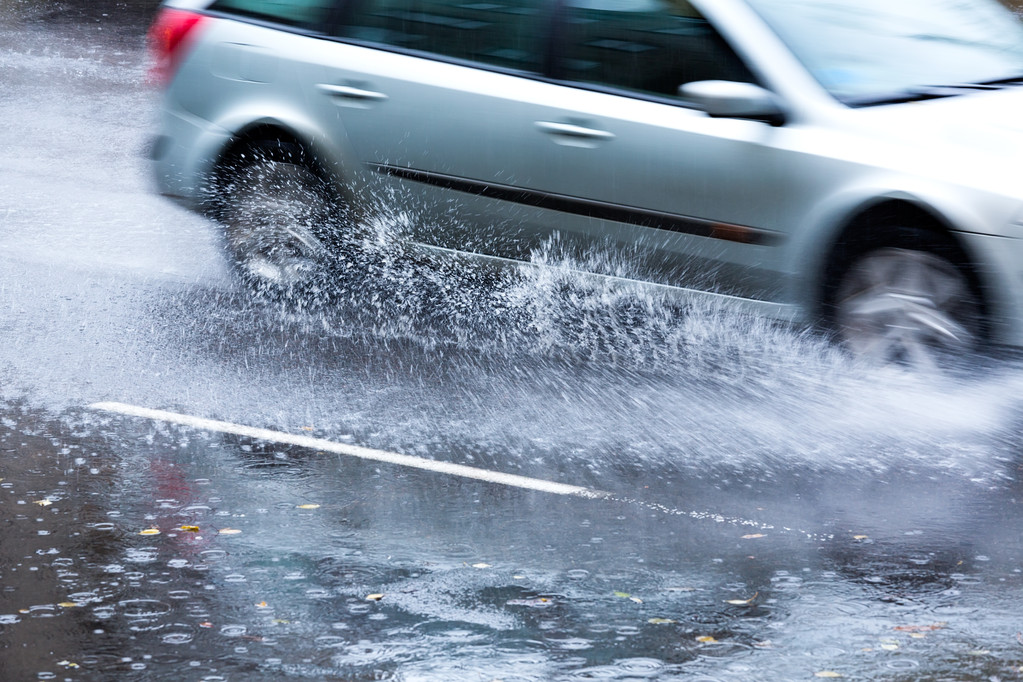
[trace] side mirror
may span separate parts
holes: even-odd
[[[712,117],[747,119],[761,121],[777,126],[785,123],[785,114],[776,96],[769,91],[755,84],[744,82],[713,80],[689,82],[679,87],[679,95],[699,108]]]

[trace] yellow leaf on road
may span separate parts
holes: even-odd
[[[706,643],[715,643],[718,641],[712,636],[699,636],[695,638],[697,642]]]
[[[157,528],[149,528],[139,532],[139,535],[144,535],[148,536],[153,535],[159,535],[161,531]]]
[[[678,622],[672,619],[656,617],[648,619],[648,623],[653,624],[673,624]]]
[[[200,530],[199,526],[193,525],[184,525],[179,527],[179,530],[187,532],[199,532]]]
[[[71,608],[76,607],[79,605],[77,603],[68,601],[66,602],[61,602],[56,605],[63,608]]]
[[[318,509],[321,505],[313,503],[305,504],[297,505],[297,508],[305,510]]]
[[[35,500],[34,504],[42,506],[48,506],[52,505],[52,501],[48,499],[44,499],[36,501]]]
[[[753,596],[748,599],[743,600],[739,599],[726,600],[726,603],[733,605],[750,605],[758,596],[760,592],[756,592]]]
[[[936,631],[944,628],[948,624],[945,622],[936,622],[936,623],[925,625],[910,625],[894,626],[893,630],[901,632],[925,632]]]
[[[380,593],[371,594],[366,596],[366,600],[374,601],[378,601],[383,600],[384,594]]]

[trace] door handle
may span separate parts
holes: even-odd
[[[594,142],[609,141],[616,137],[612,132],[587,127],[578,124],[547,121],[537,121],[535,125],[539,130],[552,135],[571,139],[580,142]]]
[[[365,103],[386,101],[389,97],[385,94],[348,85],[326,84],[319,84],[317,87],[322,91],[332,96],[342,99]]]

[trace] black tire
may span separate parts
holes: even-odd
[[[887,233],[889,237],[878,246],[856,249],[832,277],[827,299],[831,325],[841,343],[854,355],[882,364],[896,363],[920,367],[940,367],[974,352],[981,346],[984,335],[984,309],[976,279],[962,252],[950,239],[924,230],[897,228]]]
[[[331,245],[339,227],[341,213],[338,199],[332,195],[329,183],[305,150],[296,145],[275,141],[258,141],[236,150],[220,169],[214,189],[214,215],[223,227],[223,244],[233,269],[250,291],[264,297],[292,299],[314,295],[331,275],[333,256]]]

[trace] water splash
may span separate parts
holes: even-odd
[[[573,453],[591,463],[646,462],[684,469],[770,472],[796,467],[813,470],[881,471],[912,466],[954,470],[965,476],[1000,477],[1002,457],[991,444],[1001,438],[1014,416],[1022,374],[1010,364],[997,371],[937,375],[864,365],[846,356],[818,332],[782,324],[744,311],[725,299],[694,296],[629,282],[634,273],[628,257],[593,251],[581,258],[567,256],[555,238],[522,264],[484,262],[465,255],[435,255],[404,243],[401,236],[412,220],[409,215],[392,215],[367,225],[360,239],[345,245],[342,276],[320,291],[321,298],[275,309],[290,321],[333,334],[419,348],[419,363],[441,358],[447,372],[441,411],[449,417],[442,444],[460,440],[529,458]]]

